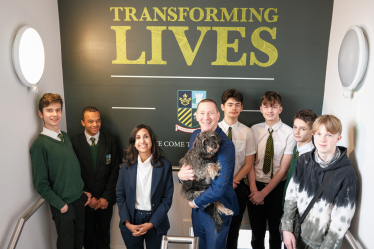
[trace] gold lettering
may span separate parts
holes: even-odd
[[[178,7],[179,11],[179,20],[177,21],[185,21],[184,18],[186,15],[187,17],[187,13],[183,11],[186,10],[188,11],[190,9],[187,7]]]
[[[272,10],[276,11],[274,12],[277,13],[277,8],[270,8],[266,10],[265,13],[265,20],[268,22],[277,22],[279,16],[277,15],[273,15],[272,17],[274,18],[271,20],[269,20],[269,12]]]
[[[110,7],[110,11],[112,11],[114,8],[115,18],[114,17],[113,21],[120,21],[119,17],[119,13],[118,9],[119,10],[123,11],[123,8],[121,7]]]
[[[131,30],[131,26],[111,26],[111,29],[115,31],[116,33],[116,51],[117,56],[116,60],[112,60],[112,64],[145,64],[145,52],[143,51],[140,56],[137,60],[131,60],[127,59],[126,35],[127,30]]]
[[[225,20],[223,19],[225,14],[226,20],[227,21],[231,21],[230,20],[233,15],[233,18],[232,22],[238,22],[237,16],[237,12],[239,8],[233,8],[232,13],[231,11],[230,16],[228,13],[226,8],[221,8],[222,13],[221,20],[219,21],[224,22]]]
[[[204,17],[204,12],[201,8],[197,7],[194,8],[190,10],[192,11],[189,12],[190,18],[191,20],[196,22],[201,21]],[[197,19],[194,18],[194,12],[195,10],[199,10],[199,18]]]
[[[138,21],[139,20],[135,17],[136,9],[133,7],[124,7],[126,15],[126,19],[123,20],[126,21],[131,21],[130,19],[130,15],[132,17],[134,21]]]
[[[219,21],[217,17],[216,18],[217,10],[216,8],[204,8],[207,10],[206,19],[205,21],[210,21],[208,22],[212,21],[211,18],[212,16],[214,20],[214,21],[218,22]]]
[[[169,13],[168,20],[169,21],[176,21],[177,17],[177,14],[175,13],[176,9],[176,7],[170,7],[168,10],[168,15]],[[174,19],[171,19],[170,16],[174,17]],[[173,9],[174,11],[174,12],[172,11]]]
[[[246,18],[246,14],[247,8],[241,8],[242,12],[242,18],[240,22],[247,22]]]
[[[254,22],[252,18],[253,17],[253,13],[254,14],[259,22],[262,22],[262,13],[264,8],[259,8],[260,12],[261,12],[260,14],[253,8],[249,8],[249,9],[251,12],[250,16],[250,20],[247,22]]]
[[[189,27],[185,26],[170,26],[168,30],[172,30],[175,36],[179,46],[188,66],[191,66],[198,51],[204,37],[207,31],[208,31],[212,28],[208,27],[197,27],[197,28],[201,33],[198,41],[196,45],[194,50],[192,51],[191,47],[185,34],[185,31],[189,29]]]
[[[157,13],[158,14],[160,18],[164,21],[166,21],[166,11],[167,7],[164,7],[162,8],[164,12],[163,13],[158,9],[160,8],[154,7],[153,6],[154,12],[154,17],[153,21],[158,21],[157,17]]]
[[[260,38],[260,33],[261,31],[265,31],[269,32],[272,38],[272,39],[276,39],[276,28],[271,29],[267,27],[259,27],[252,33],[251,40],[254,47],[263,52],[269,56],[269,60],[265,63],[258,61],[256,57],[254,52],[250,52],[250,65],[252,65],[256,64],[262,67],[268,67],[274,64],[277,60],[278,56],[278,52],[276,48],[271,44],[265,41]]]
[[[151,31],[152,43],[152,59],[148,61],[147,60],[147,64],[151,64],[166,65],[167,63],[166,61],[162,60],[162,31],[167,29],[167,27],[165,26],[147,26],[147,30],[149,30]]]
[[[146,21],[152,21],[152,20],[146,7],[145,6],[142,14],[139,20],[140,21],[145,21],[142,19],[146,18]]]
[[[228,38],[228,31],[236,31],[240,32],[241,35],[244,39],[245,35],[245,27],[212,27],[214,28],[212,29],[217,31],[217,57],[216,61],[212,62],[211,65],[219,65],[240,66],[245,66],[246,64],[246,58],[247,54],[245,53],[244,52],[240,60],[235,62],[229,62],[227,59],[227,52],[228,48],[234,48],[234,52],[238,52],[238,39],[235,39],[234,43],[229,44],[228,42],[227,44]]]

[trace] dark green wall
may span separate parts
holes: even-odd
[[[103,0],[99,1],[77,0],[58,0],[59,6],[62,52],[62,58],[68,132],[73,136],[84,130],[80,123],[81,110],[89,104],[98,107],[102,113],[102,130],[115,134],[122,148],[127,147],[129,133],[137,125],[143,123],[151,126],[161,141],[185,142],[189,140],[190,134],[175,130],[175,124],[182,125],[177,119],[177,90],[205,90],[208,97],[220,102],[220,96],[224,90],[234,87],[244,93],[244,109],[250,110],[259,109],[261,94],[272,89],[282,95],[284,112],[280,115],[284,122],[291,126],[294,114],[303,108],[313,109],[316,113],[321,115],[333,2],[332,0],[246,1],[233,0],[229,1],[148,1],[144,0],[130,1]],[[235,8],[253,8],[259,12],[262,7],[264,12],[270,8],[276,8],[277,14],[273,9],[270,15],[278,15],[277,22],[267,22],[264,17],[259,21],[253,16],[253,22],[240,22],[242,17],[239,10],[238,22],[208,22],[204,19],[199,22],[191,21],[188,14],[183,21],[146,21],[125,21],[125,11],[119,11],[119,21],[114,21],[114,10],[110,11],[110,7],[134,7],[137,11],[135,15],[139,19],[146,6],[153,20],[153,7],[176,7],[201,8],[212,7],[218,10],[217,17],[221,19],[221,8],[226,8],[229,13]],[[191,66],[188,66],[170,26],[188,26],[187,38],[193,50],[201,34],[196,27],[245,27],[245,37],[234,31],[229,32],[227,43],[238,41],[238,52],[231,48],[227,48],[227,61],[238,61],[245,52],[247,57],[245,66],[219,66],[210,64],[217,59],[217,32],[212,30],[207,32]],[[126,31],[127,59],[136,60],[144,50],[146,64],[152,57],[152,38],[147,26],[167,26],[162,33],[162,59],[168,63],[164,65],[113,64],[117,57],[116,31],[111,26],[130,26],[131,30]],[[253,32],[260,27],[276,28],[276,36],[274,40],[266,30],[260,33],[261,38],[275,47],[278,53],[275,63],[267,67],[256,65],[250,65],[250,53],[254,52],[260,62],[268,62],[269,56],[254,46],[251,37]],[[274,80],[177,79],[114,78],[110,75],[183,76],[264,78],[274,78]],[[175,166],[188,148],[167,147],[161,147]],[[241,114],[239,120],[248,126],[264,121],[260,113],[247,112]],[[111,107],[154,107],[156,110],[115,110]],[[246,20],[250,19],[248,10]]]

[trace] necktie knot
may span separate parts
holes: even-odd
[[[58,136],[62,142],[64,142],[64,138],[62,134],[60,133],[59,132]]]
[[[271,136],[274,130],[272,128],[268,128],[268,130],[270,134]]]
[[[229,127],[228,132],[228,136],[230,139],[231,141],[232,139],[232,127]]]
[[[94,146],[95,144],[95,138],[93,137],[90,138],[91,142],[91,146]]]

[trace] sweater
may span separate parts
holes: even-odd
[[[79,162],[74,152],[69,136],[64,132],[62,132],[65,140],[64,142],[56,140],[52,138],[42,134],[39,135],[32,145],[30,150],[32,165],[33,180],[34,186],[39,195],[57,209],[62,209],[65,205],[74,201],[80,197],[83,193],[83,181],[81,177],[81,172]]]
[[[316,162],[314,156],[315,149],[300,156],[296,162],[294,174],[290,181],[286,194],[284,209],[284,215],[281,221],[283,230],[293,232],[293,221],[297,210],[301,217],[326,176],[332,170],[337,170],[334,177],[328,184],[320,197],[315,203],[310,211],[301,225],[301,238],[303,242],[312,248],[327,249],[335,249],[340,248],[344,235],[349,227],[355,211],[358,185],[358,178],[346,154],[347,150],[343,147],[338,147],[341,153],[340,157],[333,163],[325,168],[320,167]]]

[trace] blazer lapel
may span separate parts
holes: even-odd
[[[151,198],[152,198],[160,181],[161,177],[162,179],[162,174],[165,167],[161,167],[157,166],[158,167],[153,167],[152,177],[151,194]]]
[[[90,152],[88,143],[85,136],[84,132],[79,135],[79,140],[81,148],[83,152],[83,154],[86,160],[86,162],[88,162],[87,166],[89,171],[93,174],[94,174],[94,169],[92,159]],[[82,164],[81,166],[83,166]]]
[[[127,169],[128,171],[128,180],[135,194],[134,195],[135,197],[136,193],[136,187],[137,171],[137,161],[135,164],[131,166]]]
[[[105,149],[107,146],[107,142],[105,137],[103,133],[101,131],[100,133],[98,143],[98,151],[97,158],[96,169],[96,173],[99,172],[99,167],[104,165],[106,164],[105,159],[106,161]]]

